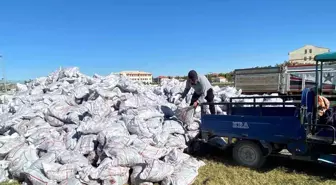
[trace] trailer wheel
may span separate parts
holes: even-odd
[[[252,168],[259,168],[264,164],[265,160],[265,158],[261,149],[259,145],[251,141],[244,140],[237,143],[236,143],[233,149],[233,157],[234,159],[239,165]]]

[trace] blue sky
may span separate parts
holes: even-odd
[[[336,14],[334,10],[336,0],[181,0],[102,0],[98,1],[80,0],[33,0],[29,1],[19,0],[2,0],[0,4],[0,53],[4,58],[0,61],[5,61],[7,79],[20,80],[47,75],[61,66],[78,66],[83,73],[90,75],[96,73],[104,75],[123,70],[141,70],[151,72],[155,75],[184,75],[192,68],[202,73],[213,72],[225,72],[238,68],[268,65],[282,62],[288,58],[288,52],[307,44],[329,47],[334,52],[336,48]]]

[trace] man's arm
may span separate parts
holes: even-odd
[[[188,79],[186,82],[186,86],[183,93],[181,94],[183,95],[180,97],[184,99],[190,90],[191,88],[191,86]]]

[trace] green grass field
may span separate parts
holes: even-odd
[[[199,169],[199,175],[194,185],[270,185],[268,184],[277,185],[336,185],[336,177],[333,175],[336,170],[319,164],[282,158],[276,157],[269,157],[263,167],[259,170],[255,170],[235,165],[235,164],[231,156],[231,152],[224,152],[216,151],[201,157],[207,165]]]
[[[216,160],[205,160],[207,165],[203,167],[199,170],[199,175],[194,185],[270,185],[268,184],[277,185],[327,185],[336,184],[336,180],[332,179],[331,172],[327,172],[327,174],[321,174],[319,171],[314,174],[310,172],[312,169],[303,170],[299,170],[296,168],[285,167],[280,165],[274,168],[263,171],[257,171],[246,168],[226,164]],[[319,167],[312,165],[310,165],[320,169],[324,167]]]
[[[0,185],[20,185],[20,183],[16,182],[3,182],[5,183],[0,183]]]
[[[306,162],[296,161],[280,158],[270,157],[266,162],[263,168],[259,170],[253,170],[235,165],[232,159],[230,152],[217,152],[204,156],[199,156],[207,165],[199,169],[199,174],[194,184],[195,185],[336,185],[336,178],[334,175],[335,169],[318,164]],[[17,185],[20,183],[2,183],[1,185]]]

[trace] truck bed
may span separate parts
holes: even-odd
[[[222,137],[241,138],[245,138],[257,140],[264,140],[277,143],[288,143],[289,140],[294,140],[299,139],[305,136],[304,128],[301,125],[299,117],[295,115],[297,109],[295,105],[298,103],[275,103],[256,103],[260,106],[246,107],[242,107],[241,104],[254,104],[252,103],[225,103],[228,107],[228,115],[202,115],[201,132]],[[279,107],[265,107],[265,105],[283,105]],[[216,103],[220,105],[224,103]],[[293,105],[290,107],[287,105]],[[263,106],[259,105],[263,104]]]
[[[268,93],[268,92],[272,93],[279,92],[280,90],[280,86],[279,86],[281,78],[282,71],[280,67],[275,67],[271,68],[259,68],[243,69],[239,69],[235,70],[234,75],[235,73],[235,81],[234,81],[236,89],[242,89],[243,93],[245,92],[250,93]]]
[[[315,73],[316,67],[313,65],[305,65],[303,66],[293,66],[279,67],[261,68],[257,68],[237,69],[234,71],[235,79],[234,84],[237,89],[241,89],[244,94],[249,94],[253,93],[257,94],[266,93],[278,93],[285,94],[300,93],[304,88],[309,87],[315,87]],[[336,89],[335,82],[336,84],[336,65],[330,65],[324,66],[323,73],[323,92],[326,93],[333,94]]]

